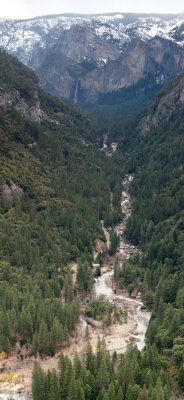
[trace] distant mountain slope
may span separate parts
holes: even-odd
[[[56,44],[59,37],[63,32],[67,33],[74,26],[91,28],[94,33],[105,42],[112,44],[121,50],[125,44],[130,43],[132,39],[137,38],[145,40],[158,36],[175,41],[179,44],[183,45],[183,24],[184,16],[182,15],[136,14],[121,13],[117,14],[97,15],[77,15],[71,14],[39,17],[28,20],[0,20],[1,36],[0,44],[10,52],[16,55],[25,63],[31,65],[31,63],[35,64],[34,59],[36,50],[43,50],[51,47]]]
[[[90,104],[96,104],[96,106],[103,106],[103,101],[113,106],[113,93],[118,93],[123,89],[130,90],[133,109],[135,97],[134,85],[139,85],[140,103],[144,106],[147,96],[144,92],[145,86],[147,92],[154,93],[183,71],[184,47],[184,15],[130,14],[119,13],[106,15],[60,15],[41,17],[22,21],[0,20],[0,46],[16,56],[22,61],[36,70],[45,89],[58,96],[67,98],[85,107]],[[119,99],[123,109],[124,102],[120,94]]]

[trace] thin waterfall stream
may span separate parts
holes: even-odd
[[[76,87],[75,86],[74,100],[74,104],[77,104],[78,100],[78,94],[79,80],[77,80]]]

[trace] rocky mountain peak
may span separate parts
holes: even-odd
[[[184,64],[183,60],[184,54],[184,14],[172,15],[116,13],[101,15],[75,15],[71,14],[40,17],[24,21],[0,20],[0,46],[16,56],[24,63],[32,67],[39,76],[43,87],[55,95],[69,99],[81,105],[97,102],[100,96],[126,89],[145,81],[149,90],[150,80],[155,92],[167,83],[183,70]],[[146,84],[144,82],[143,90]]]

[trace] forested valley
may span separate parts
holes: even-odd
[[[31,352],[44,355],[54,354],[57,349],[68,344],[70,335],[78,321],[80,308],[72,284],[72,277],[67,265],[76,260],[87,269],[92,264],[92,252],[97,238],[105,239],[100,222],[103,219],[112,223],[121,218],[119,201],[121,194],[121,175],[118,169],[94,144],[88,142],[91,128],[88,118],[68,104],[46,94],[39,88],[37,78],[31,71],[16,60],[2,53],[0,57],[1,69],[0,82],[3,90],[13,96],[12,90],[17,90],[31,108],[34,104],[35,92],[39,97],[41,106],[47,116],[41,124],[24,117],[14,107],[1,107],[0,118],[1,155],[0,160],[0,180],[2,192],[5,184],[11,186],[12,182],[23,191],[24,195],[22,199],[12,204],[1,196],[0,233],[0,282],[0,351],[8,352],[12,350],[17,342],[21,344],[33,344]],[[110,194],[112,190],[118,193],[112,216],[110,205]],[[61,302],[61,290],[63,298]]]
[[[133,213],[127,223],[126,238],[141,249],[140,254],[122,265],[115,265],[114,278],[118,289],[125,289],[130,285],[141,292],[144,303],[153,313],[147,330],[145,350],[141,352],[131,345],[125,354],[110,356],[103,340],[99,340],[95,355],[88,342],[82,359],[75,355],[73,362],[63,355],[59,359],[59,369],[46,372],[41,369],[38,363],[34,365],[32,388],[33,400],[83,399],[90,400],[170,400],[173,390],[181,397],[184,389],[184,184],[184,115],[182,110],[176,109],[168,120],[162,122],[145,135],[141,134],[140,124],[143,114],[133,121],[118,118],[114,121],[102,119],[94,123],[84,114],[69,104],[43,92],[34,73],[13,58],[0,53],[0,88],[11,97],[16,89],[23,103],[33,107],[37,96],[43,117],[39,123],[22,112],[22,103],[19,109],[10,105],[0,106],[0,183],[1,187],[0,226],[0,354],[8,354],[16,349],[17,344],[28,347],[30,356],[52,356],[58,351],[68,346],[80,316],[80,293],[87,297],[93,285],[92,255],[97,238],[106,241],[100,220],[111,230],[111,253],[115,254],[119,239],[112,229],[123,217],[120,204],[122,179],[127,172],[134,176],[130,189],[133,205]],[[21,199],[9,201],[2,195],[5,187],[11,189],[14,184],[23,191]],[[108,142],[118,142],[117,151],[109,157],[101,150],[104,135],[108,132]],[[74,286],[69,266],[73,261],[78,263],[78,286]]]

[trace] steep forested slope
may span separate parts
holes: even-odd
[[[86,351],[84,364],[76,356],[73,367],[69,360],[62,357],[59,362],[59,379],[54,370],[50,375],[46,375],[36,364],[33,375],[33,399],[38,400],[38,391],[42,394],[41,385],[47,387],[46,399],[55,396],[74,399],[76,395],[84,399],[112,400],[116,399],[135,400],[166,400],[172,398],[170,385],[168,379],[168,367],[171,379],[176,390],[176,377],[179,384],[177,388],[178,398],[182,398],[182,391],[184,384],[184,305],[183,301],[184,275],[184,234],[183,227],[184,210],[184,149],[183,96],[184,84],[182,76],[166,90],[159,95],[153,106],[143,117],[131,124],[116,121],[111,136],[118,141],[118,150],[115,156],[118,168],[135,175],[131,187],[131,193],[134,203],[134,212],[128,222],[126,233],[128,239],[141,247],[142,252],[138,257],[131,259],[124,265],[115,267],[115,279],[117,286],[126,287],[130,283],[142,292],[143,301],[152,309],[152,316],[147,333],[147,347],[141,354],[135,348],[131,349],[117,361],[115,353],[111,361],[103,343],[97,345],[97,354],[93,356],[89,343]]]
[[[160,94],[153,105],[141,120],[123,132],[120,145],[122,158],[122,149],[124,153],[123,162],[127,162],[127,168],[134,173],[134,179],[131,188],[131,194],[134,199],[134,213],[128,222],[126,232],[127,236],[132,242],[140,245],[144,254],[137,260],[130,262],[125,271],[134,279],[134,284],[137,285],[137,275],[141,280],[144,301],[154,310],[147,334],[149,344],[155,344],[162,355],[170,360],[173,369],[176,373],[182,387],[184,387],[184,285],[184,160],[184,103],[183,99],[184,85],[184,78],[182,76]],[[122,280],[122,284],[126,284],[126,276],[122,269],[117,272],[117,280]]]
[[[100,220],[109,215],[110,209],[110,190],[119,180],[117,170],[88,140],[92,133],[89,120],[70,105],[46,94],[40,89],[37,79],[33,72],[13,58],[1,52],[0,57],[0,175],[0,280],[0,351],[9,351],[17,341],[34,343],[34,351],[42,354],[55,352],[57,347],[67,343],[69,339],[68,333],[72,331],[79,316],[79,306],[74,298],[71,280],[66,267],[70,262],[79,259],[86,263],[91,263],[91,254],[97,237],[104,239]],[[61,302],[61,291],[64,287],[65,303]]]

